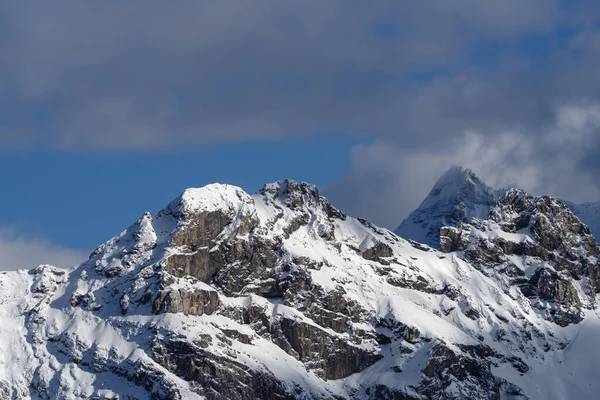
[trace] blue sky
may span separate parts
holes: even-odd
[[[147,210],[156,212],[187,187],[217,182],[236,184],[253,193],[264,183],[285,178],[314,182],[338,207],[392,229],[422,200],[439,175],[454,163],[470,167],[493,187],[516,185],[536,194],[551,194],[577,202],[600,200],[600,18],[600,3],[590,0],[507,0],[500,2],[430,0],[419,2],[333,0],[326,2],[256,0],[250,3],[232,0],[185,2],[175,8],[166,2],[134,0],[127,2],[81,2],[59,5],[38,1],[35,7],[15,2],[0,4],[0,149],[0,264],[25,266],[43,261],[67,264],[121,230]]]
[[[0,204],[0,225],[15,227],[21,231],[47,238],[68,247],[90,251],[119,232],[147,211],[155,212],[165,206],[186,188],[203,186],[210,183],[219,182],[237,185],[252,193],[260,189],[264,183],[290,178],[322,186],[335,179],[348,168],[349,149],[358,141],[332,136],[297,141],[236,143],[191,150],[181,149],[163,152],[116,152],[112,153],[44,151],[7,151],[0,154],[0,179],[4,189]]]

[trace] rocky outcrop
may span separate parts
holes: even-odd
[[[456,352],[441,342],[433,345],[429,354],[429,360],[423,371],[425,378],[416,390],[428,398],[440,398],[457,400],[464,399],[481,399],[500,400],[500,381],[491,373],[491,360],[472,357]],[[460,386],[455,384],[461,382]]]
[[[534,305],[538,308],[545,310],[553,321],[562,326],[566,326],[572,323],[578,323],[583,319],[582,304],[569,274],[565,271],[557,272],[549,268],[539,268],[530,279],[528,283],[528,287],[520,286],[524,294],[531,297],[536,297],[542,301]]]
[[[283,336],[298,355],[298,359],[306,364],[308,368],[318,371],[326,379],[340,379],[361,371],[368,367],[381,358],[381,355],[372,353],[350,344],[345,340],[334,335],[330,335],[318,327],[296,320],[282,317],[276,329],[280,329]]]
[[[154,303],[153,308],[156,313],[182,313],[185,315],[191,315],[200,316],[206,314],[213,314],[218,310],[220,303],[218,293],[214,290],[207,290],[196,288],[176,288],[170,287],[159,294]]]
[[[252,400],[258,398],[268,400],[292,400],[302,393],[308,397],[311,393],[293,392],[270,372],[252,369],[228,357],[220,357],[206,351],[201,343],[197,344],[182,340],[173,339],[165,341],[154,341],[152,348],[152,358],[158,363],[177,375],[183,377],[192,384],[198,394],[210,400]]]
[[[380,242],[374,243],[374,245],[367,249],[362,253],[362,257],[368,260],[381,262],[382,259],[391,257],[394,255],[393,251],[390,246],[386,245],[387,244]]]
[[[445,252],[460,252],[465,259],[486,273],[502,277],[507,285],[517,285],[524,295],[533,299],[534,307],[542,312],[546,318],[562,326],[581,321],[584,307],[589,307],[595,302],[595,294],[600,288],[598,255],[600,250],[590,231],[570,210],[565,204],[549,196],[535,197],[516,189],[510,189],[490,211],[488,221],[474,219],[468,224],[461,224],[457,227],[445,227],[441,229],[441,250]],[[525,265],[518,266],[514,264],[514,256],[524,258],[527,264],[537,263],[546,265],[529,272],[524,269]],[[574,285],[575,280],[589,286],[589,297],[584,304]]]
[[[440,250],[445,253],[447,253],[466,250],[469,244],[468,237],[463,237],[462,223],[459,228],[448,226],[440,228],[440,237],[439,241],[440,245]]]
[[[232,309],[225,312],[242,323],[250,325],[257,334],[272,341],[283,350],[301,362],[309,369],[313,371],[324,379],[330,380],[341,379],[365,369],[381,358],[379,354],[372,350],[368,350],[351,342],[348,337],[332,333],[311,321],[283,316],[276,316],[268,315],[265,308],[255,304],[251,304],[239,314]]]

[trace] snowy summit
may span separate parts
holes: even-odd
[[[444,226],[456,226],[460,222],[468,221],[471,217],[486,219],[491,208],[504,191],[492,189],[480,180],[471,170],[458,166],[454,166],[441,176],[421,205],[406,218],[394,232],[400,236],[436,247],[439,247],[439,229]]]

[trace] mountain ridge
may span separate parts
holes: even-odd
[[[34,270],[0,273],[0,315],[11,323],[0,325],[0,343],[9,344],[0,355],[0,393],[4,398],[37,399],[58,398],[151,399],[436,399],[486,398],[491,399],[565,399],[572,395],[587,396],[600,390],[593,377],[581,371],[564,349],[575,348],[583,358],[590,334],[590,329],[600,324],[595,313],[597,282],[597,244],[587,229],[561,202],[521,194],[507,196],[491,220],[473,219],[461,228],[444,228],[443,252],[406,240],[363,219],[352,218],[329,203],[313,185],[287,180],[266,185],[253,196],[234,186],[217,184],[186,191],[154,216],[148,212],[121,233],[97,248],[87,261],[71,271],[44,264]],[[567,365],[582,376],[561,379],[561,369]],[[579,244],[573,255],[558,243]]]
[[[476,176],[472,170],[459,166],[453,166],[440,177],[432,189],[420,205],[406,217],[394,231],[399,236],[427,244],[435,248],[439,248],[439,231],[442,226],[456,226],[473,218],[487,219],[490,210],[502,196],[506,193],[507,189],[495,189],[488,186]],[[596,237],[600,237],[600,201],[578,204],[561,199],[594,233]]]

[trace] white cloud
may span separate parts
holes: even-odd
[[[50,264],[65,268],[77,265],[87,259],[86,254],[81,251],[64,247],[53,243],[43,238],[33,237],[17,233],[14,229],[5,229],[0,229],[0,270],[32,269],[41,264]]]
[[[466,131],[443,147],[437,147],[412,149],[404,147],[401,142],[377,141],[369,145],[356,146],[352,151],[350,172],[323,190],[336,205],[352,214],[358,214],[386,227],[395,228],[407,214],[419,205],[440,175],[452,165],[461,165],[473,169],[477,175],[489,185],[497,188],[508,187],[519,187],[537,195],[548,194],[576,202],[600,200],[600,190],[594,170],[580,167],[590,156],[594,157],[600,138],[600,105],[594,103],[562,105],[556,109],[553,122],[538,132],[523,132],[518,129],[496,132]]]

